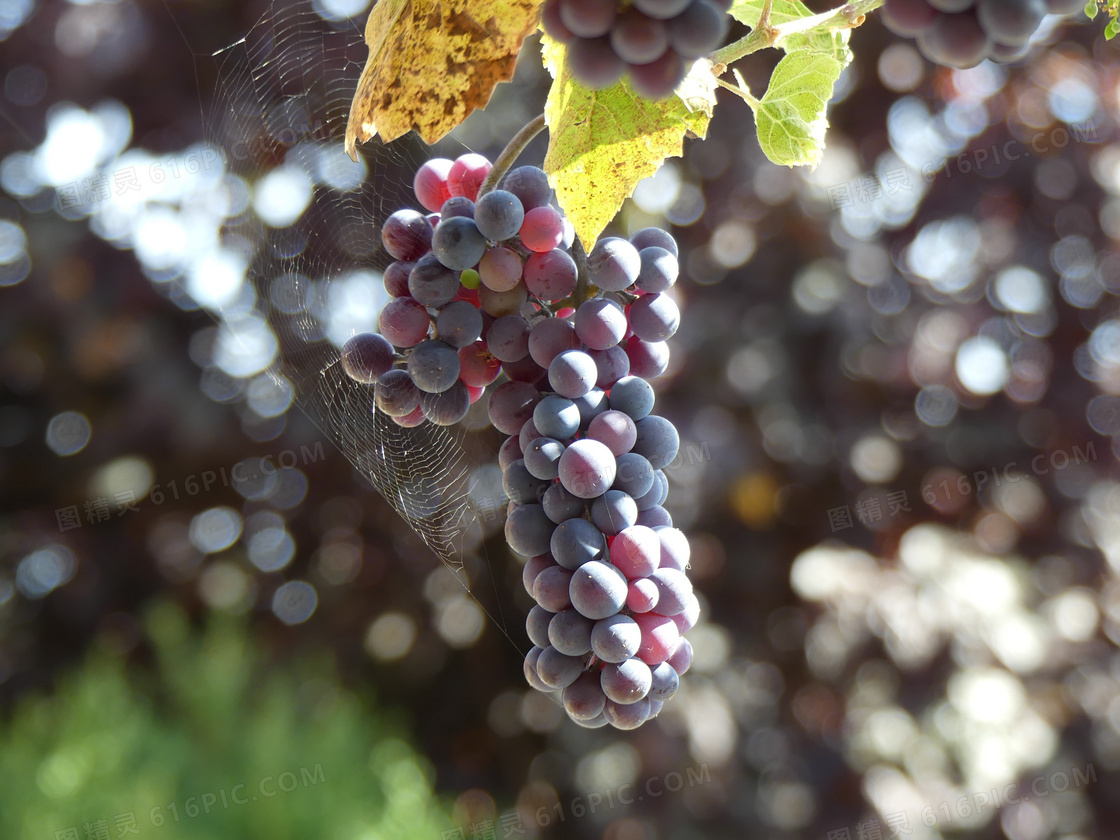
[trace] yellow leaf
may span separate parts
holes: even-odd
[[[648,100],[633,93],[625,79],[604,91],[590,91],[572,79],[565,66],[563,45],[544,38],[544,62],[554,78],[544,110],[550,136],[544,166],[561,205],[588,251],[605,227],[616,216],[624,200],[630,196],[639,181],[654,174],[666,158],[682,156],[685,135],[705,136],[714,106],[716,84],[708,60],[698,60],[675,94],[664,100]]]
[[[378,136],[387,143],[415,128],[425,142],[433,144],[488,102],[497,83],[511,79],[523,39],[536,28],[541,0],[378,0],[367,21],[365,39],[370,51],[355,92],[346,132],[345,149],[352,158],[356,158],[356,144]]]

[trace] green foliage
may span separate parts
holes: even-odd
[[[653,175],[668,156],[681,156],[686,135],[705,136],[715,104],[715,81],[707,61],[698,61],[675,95],[655,102],[635,95],[625,79],[604,91],[591,91],[575,82],[566,70],[563,45],[543,38],[544,61],[554,80],[544,109],[549,132],[549,147],[543,164],[559,201],[588,250],[642,178]]]
[[[118,837],[119,818],[133,817],[139,833],[126,836],[164,840],[291,840],[311,838],[436,838],[451,824],[445,807],[434,797],[427,765],[399,736],[403,726],[349,693],[321,663],[297,662],[282,669],[265,667],[237,622],[216,618],[201,637],[193,637],[177,607],[161,606],[150,611],[146,625],[157,653],[158,671],[141,675],[127,673],[120,659],[95,654],[83,668],[61,680],[52,696],[26,698],[0,730],[0,837],[51,840],[72,828],[81,840],[104,819],[108,833],[88,835]]]
[[[847,64],[851,59],[847,44],[850,34],[848,30],[833,30],[823,28],[804,32],[792,33],[775,44],[787,52],[807,50],[829,54]],[[814,16],[813,12],[799,0],[773,0],[770,16],[770,24],[777,27]],[[735,0],[728,13],[737,20],[753,28],[758,25],[766,0]]]
[[[820,162],[825,143],[825,133],[828,127],[826,111],[834,85],[845,65],[831,55],[797,50],[786,55],[774,69],[766,93],[758,103],[752,103],[761,148],[772,162],[789,166],[806,165],[814,167]]]

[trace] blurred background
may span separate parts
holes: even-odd
[[[657,400],[684,437],[667,507],[692,541],[692,572],[705,616],[691,634],[696,662],[658,719],[631,733],[581,729],[522,679],[528,597],[501,534],[498,436],[472,414],[461,431],[437,443],[467,464],[474,489],[465,527],[453,534],[456,576],[366,482],[369,416],[318,353],[373,325],[382,302],[378,221],[411,201],[411,174],[429,155],[494,154],[542,108],[549,81],[529,40],[514,80],[434,151],[408,139],[348,161],[337,141],[364,53],[364,0],[318,0],[302,4],[210,0],[6,1],[0,13],[0,837],[34,840],[142,837],[185,838],[796,838],[809,840],[1110,838],[1120,835],[1120,494],[1116,466],[1120,428],[1120,61],[1100,21],[1046,22],[1030,59],[1011,67],[935,68],[872,19],[852,35],[856,60],[839,82],[823,164],[813,173],[773,167],[758,150],[748,107],[724,91],[709,135],[638,188],[613,230],[668,224],[682,245],[682,323]],[[742,62],[751,90],[762,90],[776,54]],[[306,313],[307,333],[274,331],[276,313]],[[538,137],[523,161],[540,164],[545,140]]]

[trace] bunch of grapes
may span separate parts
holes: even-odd
[[[692,658],[692,647],[682,635],[698,621],[699,605],[685,572],[689,557],[688,541],[663,506],[669,488],[664,471],[679,452],[679,434],[668,420],[654,414],[654,391],[648,380],[664,373],[669,355],[667,340],[677,331],[680,311],[666,292],[678,277],[677,247],[669,233],[649,227],[629,239],[603,238],[587,256],[588,280],[600,292],[573,310],[562,309],[522,326],[510,355],[527,357],[526,367],[537,371],[496,387],[488,404],[492,425],[510,436],[499,453],[509,502],[505,533],[512,550],[525,557],[523,583],[537,603],[527,617],[527,632],[534,646],[525,660],[526,678],[535,689],[559,695],[569,716],[581,726],[633,729],[655,715],[674,693]]]
[[[379,315],[379,334],[363,333],[351,338],[343,348],[342,365],[351,379],[374,386],[375,407],[406,428],[428,421],[442,425],[457,424],[503,370],[512,381],[525,381],[537,375],[535,364],[517,353],[529,329],[520,312],[531,296],[538,306],[570,296],[577,283],[577,266],[567,250],[575,237],[572,227],[550,203],[551,191],[543,170],[523,166],[508,173],[502,188],[477,196],[492,164],[479,154],[466,154],[456,160],[432,159],[419,168],[414,180],[415,196],[430,215],[409,209],[396,211],[386,221],[381,231],[382,244],[395,261],[384,270],[384,284],[391,298]]]
[[[344,345],[341,365],[352,379],[373,386],[373,407],[407,428],[428,421],[443,425],[456,424],[494,382],[487,408],[492,425],[508,436],[498,455],[509,500],[505,536],[513,551],[525,558],[524,583],[537,604],[528,615],[527,629],[534,646],[524,665],[529,684],[545,692],[558,692],[570,717],[582,726],[633,729],[660,711],[692,661],[692,648],[682,634],[698,621],[699,603],[684,572],[689,560],[689,543],[663,506],[669,487],[664,471],[677,455],[680,439],[672,423],[654,414],[654,391],[648,381],[665,372],[669,357],[667,341],[677,330],[681,313],[667,292],[678,278],[677,245],[669,233],[650,227],[629,238],[604,237],[586,257],[584,285],[573,255],[574,229],[551,203],[552,193],[543,170],[525,165],[508,173],[498,188],[479,194],[492,165],[480,155],[467,154],[454,161],[435,158],[419,168],[413,184],[418,201],[431,214],[399,209],[382,227],[382,243],[395,260],[383,273],[390,299],[379,316],[380,333],[362,333]]]
[[[1029,49],[1029,41],[1046,14],[1066,16],[1080,11],[1085,5],[1081,0],[886,0],[882,13],[884,24],[897,35],[916,39],[920,51],[930,60],[938,64],[962,69],[974,66],[986,58],[999,62],[1012,62],[1024,56]]]
[[[731,3],[720,0],[633,0],[627,3],[616,0],[547,0],[542,11],[542,25],[549,36],[567,46],[567,65],[573,76],[588,88],[601,89],[612,85],[628,72],[631,86],[639,95],[653,99],[668,97],[684,78],[691,62],[710,53],[721,45],[730,25],[726,13]]]

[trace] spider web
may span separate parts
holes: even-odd
[[[480,464],[494,457],[490,443],[466,429],[488,426],[482,399],[461,426],[446,428],[427,423],[408,430],[372,407],[373,388],[350,380],[340,364],[340,346],[352,333],[377,330],[377,312],[387,299],[379,272],[392,260],[380,247],[380,223],[397,208],[418,206],[410,188],[414,171],[435,152],[412,138],[390,144],[367,143],[356,165],[343,152],[343,139],[351,99],[367,53],[362,37],[364,19],[334,18],[320,2],[273,3],[243,39],[212,56],[218,78],[213,111],[207,126],[211,142],[223,150],[228,168],[254,190],[254,208],[231,220],[223,236],[246,255],[251,289],[221,307],[220,315],[233,332],[259,344],[262,324],[274,336],[277,350],[270,372],[293,391],[294,402],[318,425],[469,591],[464,556],[485,536],[482,522],[500,524],[501,491],[489,473],[488,489],[480,494]],[[301,176],[311,192],[306,207],[290,225],[270,220],[270,213],[301,190]],[[263,197],[267,177],[286,172],[280,180],[274,208]]]

